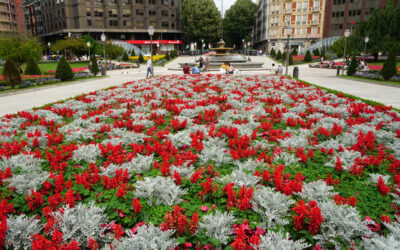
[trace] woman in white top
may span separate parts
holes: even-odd
[[[151,56],[148,56],[147,63],[147,71],[146,78],[149,78],[149,74],[150,72],[151,76],[153,76],[152,67],[152,61],[150,57]]]

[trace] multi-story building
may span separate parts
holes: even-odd
[[[343,35],[345,29],[352,30],[359,22],[368,20],[373,9],[378,8],[383,8],[387,5],[387,0],[326,0],[325,23],[324,22],[323,38],[335,36],[339,36]],[[396,5],[397,0],[393,1]]]
[[[23,4],[24,8],[24,12],[26,28],[28,34],[33,36],[37,36],[38,34],[42,34],[43,30],[42,22],[41,7],[41,1],[39,0],[24,0]]]
[[[183,32],[181,30],[180,16],[181,0],[41,0],[41,11],[43,31],[37,35],[46,42],[52,42],[62,37],[70,35],[78,37],[82,35],[89,35],[95,39],[100,41],[100,36],[104,32],[108,40],[141,40],[144,47],[149,43],[150,38],[147,30],[148,26],[153,26],[155,31],[153,38],[155,44],[159,43],[165,46],[173,39],[178,45]],[[164,40],[169,42],[157,41]]]
[[[24,33],[25,31],[23,15],[22,3],[21,0],[0,0],[0,33]]]
[[[290,47],[301,51],[322,38],[323,26],[324,21],[325,1],[323,0],[259,0],[259,11],[257,14],[257,19],[255,41],[255,46],[269,51],[273,48],[276,50],[284,51],[286,44],[287,38],[289,34],[286,34],[286,28],[289,24],[292,28],[292,32],[290,35]]]

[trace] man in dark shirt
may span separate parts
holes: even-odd
[[[186,74],[190,74],[190,68],[187,63],[186,63],[184,67],[183,68],[183,73]]]

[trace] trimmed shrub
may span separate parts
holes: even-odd
[[[98,64],[96,58],[96,56],[92,56],[91,62],[91,66],[90,71],[95,77],[98,74],[99,70]]]
[[[296,48],[293,48],[292,52],[291,50],[291,55],[297,55],[298,53]]]
[[[132,56],[137,56],[135,54],[135,50],[133,49],[132,48],[131,55]]]
[[[384,64],[382,69],[380,73],[385,80],[388,80],[397,74],[396,69],[396,58],[397,52],[395,48],[392,48],[386,61]]]
[[[167,60],[170,60],[171,59],[170,54],[168,51],[165,56],[166,61]]]
[[[127,53],[125,51],[122,57],[122,60],[125,61],[129,61],[129,58]]]
[[[326,58],[326,55],[324,50],[321,50],[320,56],[324,58]]]
[[[41,72],[39,68],[37,63],[36,62],[33,58],[29,58],[27,64],[26,68],[25,69],[25,75],[41,75]]]
[[[274,57],[275,59],[276,53],[274,49],[273,47],[270,52],[270,56]]]
[[[278,53],[277,53],[275,58],[278,60],[280,60],[282,57],[282,52],[281,54],[280,50],[278,50]]]
[[[294,61],[293,63],[293,58],[291,54],[289,57],[289,65],[293,65]]]
[[[320,52],[318,48],[316,48],[313,52],[314,56],[320,56]]]
[[[305,55],[304,60],[306,62],[311,62],[312,61],[312,57],[310,51],[308,50]]]
[[[352,76],[356,73],[358,65],[357,64],[357,60],[355,56],[353,54],[349,68],[347,70],[347,74],[348,76]]]
[[[61,81],[72,80],[74,75],[70,66],[64,57],[62,57],[59,62],[57,66],[55,77],[61,79]]]
[[[4,78],[8,84],[10,84],[12,88],[16,87],[14,86],[21,83],[21,78],[20,73],[17,67],[14,62],[9,59],[9,60],[6,61],[3,70],[3,74]]]
[[[143,63],[144,61],[143,55],[141,54],[140,54],[138,59],[139,63]]]

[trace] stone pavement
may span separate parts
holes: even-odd
[[[94,79],[79,81],[54,86],[50,86],[39,89],[34,89],[16,93],[0,95],[0,116],[40,106],[93,91],[119,85],[127,82],[145,78],[146,74],[146,66],[141,64],[140,68],[134,69],[107,71],[107,78]],[[309,68],[308,65],[299,65],[299,79],[321,86],[375,101],[398,108],[400,108],[400,88],[385,86],[336,77],[336,70],[327,69]],[[182,56],[165,65],[164,67],[154,67],[155,75],[176,74],[182,74],[182,71],[169,71],[168,68],[174,68],[179,66],[179,63],[192,62],[196,57]],[[275,62],[267,57],[261,56],[255,56],[250,58],[255,62],[264,62],[263,67],[268,68]],[[260,72],[242,71],[241,74],[247,74],[251,75],[258,74],[270,74],[270,70],[265,70]],[[293,71],[293,67],[289,67],[290,76]]]

